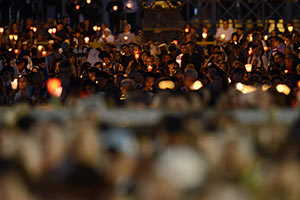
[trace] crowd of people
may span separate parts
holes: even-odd
[[[231,95],[244,96],[252,93],[270,97],[257,103],[261,106],[270,104],[282,106],[295,107],[299,104],[297,100],[299,85],[300,64],[299,59],[299,33],[291,29],[292,23],[285,33],[278,34],[275,30],[268,35],[264,35],[264,30],[260,27],[248,32],[240,28],[235,32],[234,28],[229,26],[228,21],[224,20],[222,26],[218,29],[216,34],[212,35],[207,27],[203,27],[200,35],[196,28],[188,25],[184,28],[182,38],[174,38],[173,42],[157,44],[151,41],[137,42],[136,35],[132,33],[130,24],[125,24],[122,33],[116,35],[104,24],[93,26],[87,18],[75,30],[68,26],[68,17],[64,17],[57,22],[49,20],[47,24],[34,24],[29,18],[23,25],[13,22],[10,27],[0,27],[0,34],[1,105],[8,106],[25,101],[33,105],[46,105],[52,95],[61,99],[62,103],[66,103],[68,99],[79,99],[94,95],[104,96],[113,106],[133,105],[138,104],[148,108],[155,104],[155,99],[165,92],[170,92],[167,96],[178,95],[199,107],[216,106],[236,107],[240,106]],[[166,99],[166,104],[179,104]],[[210,41],[216,41],[215,45]]]
[[[215,35],[211,34],[206,26],[200,32],[190,24],[183,28],[182,38],[174,38],[174,41],[157,44],[151,41],[141,42],[131,30],[130,24],[125,24],[122,33],[117,35],[104,24],[94,25],[87,19],[75,29],[68,25],[68,16],[56,22],[51,20],[44,24],[34,24],[29,18],[25,24],[12,23],[6,27],[0,27],[0,104],[7,109],[0,122],[0,200],[15,200],[51,199],[60,200],[114,200],[125,199],[148,200],[213,200],[217,199],[244,200],[282,199],[287,200],[300,199],[299,130],[299,121],[290,127],[270,119],[267,123],[254,126],[243,126],[224,111],[208,118],[194,114],[211,108],[219,111],[247,108],[271,110],[277,107],[297,108],[299,103],[300,73],[299,34],[290,23],[285,33],[272,32],[266,36],[261,26],[253,30],[233,29],[225,19]],[[152,109],[171,113],[150,126],[130,127],[128,118],[123,118],[119,126],[108,124],[99,113],[116,107],[129,108],[139,119],[138,111]],[[69,108],[73,114],[67,117],[62,114],[46,118],[35,113],[32,107],[43,108],[45,116],[54,107],[58,109]]]

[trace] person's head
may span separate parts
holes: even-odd
[[[96,80],[96,76],[98,69],[94,67],[91,67],[88,72],[89,79],[94,82]]]
[[[131,25],[129,24],[125,24],[124,27],[124,32],[126,33],[130,32],[131,28]]]
[[[95,82],[89,79],[88,79],[84,81],[83,84],[82,88],[86,96],[90,96],[96,93],[96,87]]]
[[[233,33],[231,37],[233,43],[234,42],[238,42],[238,33],[234,32],[236,33]]]
[[[274,62],[275,62],[280,64],[281,67],[284,63],[284,54],[280,52],[277,52],[274,56]]]
[[[26,91],[27,87],[28,89],[29,84],[28,77],[24,75],[23,75],[19,77],[18,80],[18,87],[20,91]]]
[[[69,62],[65,61],[64,61],[59,64],[59,75],[61,82],[63,86],[68,86],[71,80],[72,74],[71,66]]]
[[[237,31],[237,32],[240,37],[243,33],[244,35],[244,29],[242,28],[238,28]]]
[[[184,74],[184,84],[186,88],[191,88],[191,87],[196,80],[197,80],[198,76],[198,75],[197,71],[193,69],[191,69],[187,70]]]
[[[286,54],[285,57],[284,61],[285,61],[286,68],[292,69],[293,64],[294,60],[292,54],[288,53],[290,54]]]
[[[182,54],[186,54],[187,52],[186,44],[184,43],[183,42],[180,46],[180,50]]]
[[[188,42],[186,45],[187,51],[188,52],[190,53],[194,51],[193,50],[194,46],[192,42]]]
[[[110,29],[109,28],[105,28],[104,31],[105,38],[106,37],[108,37],[111,33]]]
[[[59,22],[56,27],[57,27],[57,32],[59,32],[63,30],[63,26],[62,22]]]
[[[120,90],[121,88],[121,93],[125,95],[127,92],[127,91],[131,90],[135,88],[135,82],[133,80],[129,79],[124,79],[123,81],[122,79]]]
[[[226,31],[228,29],[229,25],[229,21],[227,20],[223,20],[223,27]]]

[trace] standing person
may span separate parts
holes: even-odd
[[[111,30],[116,34],[118,34],[120,30],[119,28],[120,28],[121,13],[123,12],[123,5],[122,1],[118,0],[111,0],[107,5],[106,9],[109,13],[109,24],[110,30]]]
[[[124,32],[120,34],[117,40],[117,44],[121,46],[124,44],[137,43],[136,38],[134,33],[131,33],[131,26],[130,24],[126,24],[124,27]]]
[[[134,34],[136,31],[136,14],[138,7],[137,2],[134,0],[126,0],[124,3],[124,10],[126,19],[129,24],[131,24],[132,28],[133,29],[131,29]]]
[[[218,29],[216,34],[215,37],[217,41],[223,44],[226,44],[231,41],[231,37],[234,32],[234,28],[233,27],[229,27],[229,23],[228,20],[223,20],[223,26],[219,28]]]

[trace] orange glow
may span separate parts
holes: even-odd
[[[253,50],[250,46],[248,53],[250,55],[252,55],[253,51]]]
[[[93,25],[93,30],[96,32],[98,29],[99,28],[95,25],[94,27]]]
[[[150,64],[148,67],[148,71],[151,72],[152,72],[153,68]]]
[[[267,51],[268,51],[269,48],[266,46],[264,48],[265,53]]]
[[[185,32],[188,33],[189,32],[189,28],[185,28]]]
[[[80,5],[76,5],[75,9],[78,10],[80,9]]]
[[[2,34],[4,32],[4,28],[2,27],[0,27],[0,33]]]
[[[45,51],[42,51],[42,55],[44,58],[47,54],[47,51],[43,50]]]
[[[59,97],[61,96],[62,90],[61,81],[59,79],[55,78],[50,78],[47,82],[47,89],[49,93],[50,94],[54,96]]]
[[[17,56],[19,52],[19,50],[17,49],[15,49],[14,52]]]

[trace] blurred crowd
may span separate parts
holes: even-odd
[[[154,123],[138,126],[130,126],[130,117],[125,117],[118,126],[106,123],[102,120],[106,116],[101,114],[105,108],[105,100],[98,97],[85,100],[77,104],[75,110],[68,116],[54,115],[47,111],[38,114],[33,112],[32,108],[25,106],[16,106],[9,110],[1,121],[0,140],[0,198],[4,200],[87,200],[217,200],[258,200],[271,199],[298,200],[300,196],[300,176],[299,121],[290,126],[271,119],[265,123],[247,124],[240,123],[229,115],[220,113],[213,117],[204,117],[193,113],[177,114],[167,114]],[[135,113],[140,118],[146,116]]]
[[[214,36],[206,26],[199,30],[187,24],[183,29],[181,38],[174,38],[173,42],[157,43],[151,41],[141,42],[131,30],[131,24],[124,24],[121,33],[116,34],[104,24],[92,24],[87,18],[74,29],[70,27],[68,17],[35,25],[29,18],[23,25],[15,22],[6,27],[0,27],[0,104],[9,108],[0,123],[0,200],[32,200],[36,199],[51,200],[122,200],[177,200],[181,199],[194,200],[252,200],[274,199],[300,200],[299,121],[290,127],[273,121],[257,126],[245,127],[223,112],[207,120],[194,114],[212,108],[218,111],[252,108],[266,110],[285,107],[295,108],[299,106],[300,71],[299,34],[289,22],[285,33],[279,33],[275,30],[266,36],[262,27],[251,30],[235,29],[225,20]],[[182,114],[166,116],[155,125],[136,128],[130,127],[125,117],[119,127],[105,123],[100,113],[115,107],[128,108],[135,112],[149,108]],[[67,118],[60,116],[46,118],[34,114],[33,106],[49,110],[56,108],[73,108],[73,114]]]

